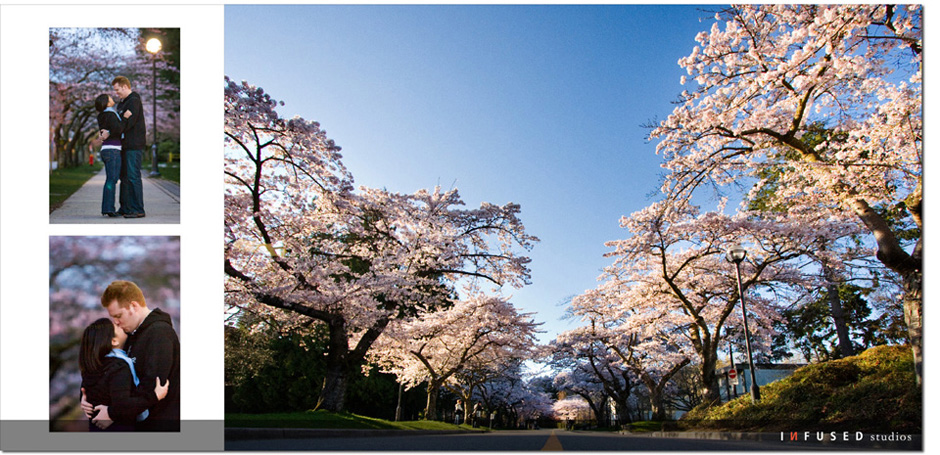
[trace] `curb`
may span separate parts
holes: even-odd
[[[249,440],[327,438],[351,438],[374,437],[403,436],[428,435],[470,434],[485,433],[482,431],[458,430],[408,430],[386,429],[318,429],[296,428],[225,428],[225,440]]]
[[[159,178],[147,177],[153,184],[165,194],[173,200],[178,203],[180,202],[180,186],[174,182],[173,182]]]

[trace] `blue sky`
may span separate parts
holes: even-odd
[[[316,120],[343,149],[344,162],[358,184],[405,193],[436,186],[457,187],[469,207],[483,202],[520,204],[526,231],[542,239],[531,252],[532,286],[512,291],[514,303],[544,323],[543,342],[576,325],[561,319],[566,299],[596,286],[602,268],[611,263],[604,242],[625,236],[618,219],[650,204],[659,188],[660,161],[643,125],[666,118],[681,90],[678,59],[691,53],[697,32],[710,29],[715,8],[702,5],[538,6],[481,5],[461,6],[388,6],[366,5],[322,6],[227,6],[225,10],[225,75],[259,86],[286,105],[279,109],[283,116]]]

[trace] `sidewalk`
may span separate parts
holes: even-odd
[[[149,178],[146,171],[142,172],[142,180],[145,212],[146,216],[142,218],[109,217],[101,215],[101,205],[103,188],[105,181],[105,172],[104,168],[90,179],[77,191],[65,201],[63,205],[50,214],[50,224],[180,224],[180,186],[172,182],[156,178]]]

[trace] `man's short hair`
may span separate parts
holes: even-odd
[[[138,286],[133,282],[122,280],[118,280],[111,283],[104,292],[101,298],[101,303],[102,307],[107,307],[116,300],[122,308],[127,308],[133,300],[137,302],[143,307],[147,306],[142,292]]]
[[[119,84],[126,87],[131,88],[131,84],[129,79],[127,77],[123,76],[118,76],[113,79],[111,86],[112,85]]]

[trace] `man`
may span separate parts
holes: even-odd
[[[108,312],[114,323],[128,334],[125,349],[128,356],[135,360],[136,371],[139,378],[138,394],[148,399],[149,415],[145,420],[137,422],[135,431],[180,431],[180,344],[169,315],[158,308],[148,309],[141,290],[134,282],[118,280],[111,283],[102,295],[101,304]],[[95,424],[106,427],[120,410],[95,405],[86,401],[83,392],[82,409],[90,419],[95,408],[99,411]],[[156,377],[169,379],[169,390],[164,400],[158,400],[153,389]]]
[[[140,94],[132,90],[130,80],[123,76],[118,76],[111,82],[116,95],[121,99],[117,107],[117,112],[125,119],[122,142],[122,160],[120,194],[121,207],[119,211],[126,218],[140,218],[145,216],[142,190],[141,169],[141,164],[146,141],[146,126]]]

